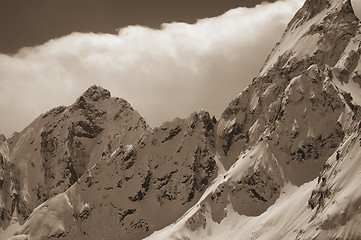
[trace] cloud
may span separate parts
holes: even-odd
[[[157,30],[139,26],[130,26],[119,30],[119,34],[74,33],[48,42],[39,46],[21,49],[16,55],[0,55],[0,131],[8,135],[15,131],[20,131],[40,114],[56,106],[72,104],[80,94],[93,84],[98,84],[110,90],[112,95],[126,99],[153,126],[158,126],[163,122],[177,116],[185,117],[195,110],[205,109],[219,116],[233,98],[248,85],[257,74],[270,51],[281,36],[287,24],[305,0],[286,0],[266,4],[262,4],[250,9],[244,8],[233,9],[218,17],[199,20],[195,24],[175,23],[164,24]]]

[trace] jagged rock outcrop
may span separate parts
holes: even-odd
[[[4,215],[1,225],[8,223],[16,208],[20,220],[24,220],[29,216],[33,209],[48,199],[66,190],[73,184],[92,166],[103,159],[108,157],[120,144],[127,145],[136,144],[150,129],[141,116],[125,100],[111,97],[109,91],[94,85],[78,98],[74,104],[68,107],[57,107],[40,116],[21,132],[15,134],[6,141],[9,147],[9,154],[6,158],[8,163],[6,173],[12,177],[5,179],[3,185],[13,189],[4,193],[2,200]]]

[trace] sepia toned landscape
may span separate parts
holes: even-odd
[[[195,23],[170,23],[159,30],[137,26],[125,28],[116,35],[93,33],[74,33],[34,47],[26,47],[14,54],[0,54],[0,80],[3,96],[11,95],[6,86],[16,84],[27,90],[36,89],[45,75],[59,80],[47,80],[49,94],[34,90],[37,96],[2,105],[2,127],[4,134],[0,138],[0,239],[23,240],[64,239],[172,239],[176,240],[211,239],[303,239],[361,239],[361,96],[361,0],[284,0],[233,9],[217,17],[200,19]],[[61,100],[65,102],[38,115],[21,131],[9,134],[10,129],[20,126],[27,118],[15,119],[17,106],[40,106],[35,111]],[[233,30],[234,18],[244,23],[239,31]],[[254,31],[269,34],[264,28],[276,33],[268,38]],[[52,89],[65,92],[59,99]],[[70,97],[87,84],[75,99]],[[273,44],[270,50],[262,43],[267,41]],[[114,86],[116,92],[124,95],[113,94],[113,90],[104,86]],[[240,66],[248,60],[253,67]],[[67,80],[70,91],[62,87]],[[26,75],[29,82],[20,85]],[[131,84],[125,81],[113,79],[132,79]],[[280,19],[279,26],[270,20]],[[33,111],[31,107],[24,107],[24,111]],[[121,43],[137,41],[136,45]],[[253,18],[255,23],[244,22]],[[72,82],[79,75],[80,81]],[[276,29],[282,29],[278,37]]]

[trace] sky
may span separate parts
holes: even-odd
[[[139,1],[117,1],[128,3],[117,10],[115,4],[112,8],[105,4],[101,9],[100,1],[88,0],[83,2],[46,0],[48,6],[38,5],[45,0],[32,0],[30,5],[15,7],[16,0],[1,0],[0,7],[0,132],[9,137],[15,131],[20,131],[38,116],[56,106],[72,104],[87,88],[94,84],[99,85],[109,90],[114,96],[126,99],[145,119],[153,127],[160,126],[162,122],[171,120],[176,117],[186,117],[194,111],[204,109],[219,117],[228,104],[256,77],[270,51],[279,40],[287,24],[302,5],[305,0],[283,0],[272,3],[264,3],[254,6],[254,1],[223,1],[203,0],[196,4],[183,5],[167,6],[163,0],[148,9]],[[111,0],[105,0],[101,3],[116,4]],[[64,2],[70,5],[58,6],[59,2]],[[124,18],[119,21],[118,14]]]
[[[180,1],[158,0],[63,0],[0,0],[0,52],[5,53],[15,53],[20,47],[37,45],[42,44],[48,40],[54,38],[64,36],[73,32],[91,32],[116,33],[116,29],[132,25],[138,25],[147,26],[153,28],[159,28],[162,23],[175,21],[180,22],[195,23],[197,19],[216,16],[222,14],[228,10],[238,7],[253,7],[263,0],[184,0]],[[268,0],[268,2],[273,2],[276,0]]]

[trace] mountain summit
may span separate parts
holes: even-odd
[[[125,100],[111,97],[109,91],[97,86],[92,86],[70,106],[56,108],[42,115],[21,132],[8,139],[1,138],[0,151],[1,228],[14,233],[13,239],[253,239],[361,239],[361,194],[358,190],[361,184],[361,126],[360,107],[361,103],[360,24],[349,0],[307,0],[288,25],[280,41],[272,51],[256,79],[229,104],[218,121],[204,110],[192,113],[188,118],[169,121],[151,130],[141,116]]]
[[[10,223],[12,216],[16,215],[21,223],[28,218],[33,209],[48,199],[62,193],[78,180],[85,172],[95,164],[108,156],[121,144],[127,145],[136,144],[150,129],[141,116],[124,100],[117,98],[111,98],[109,91],[97,86],[91,86],[73,105],[66,107],[57,107],[40,116],[21,132],[15,134],[4,142],[4,150],[1,164],[2,168],[7,169],[2,176],[1,218],[1,224],[3,228]]]
[[[84,92],[81,96],[81,98],[88,98],[92,101],[101,101],[105,99],[109,99],[111,96],[110,92],[109,91],[105,89],[100,86],[93,85]]]

